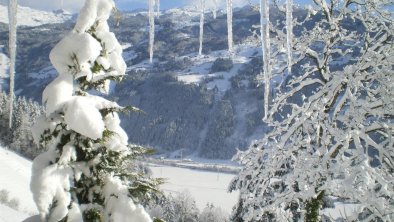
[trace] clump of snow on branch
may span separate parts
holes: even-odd
[[[14,98],[14,90],[15,68],[16,56],[17,36],[17,0],[9,0],[8,14],[9,20],[9,41],[10,63],[9,69],[10,85],[10,92],[9,117],[9,125],[10,129],[12,127]]]
[[[48,150],[34,160],[31,187],[42,221],[59,221],[67,217],[69,221],[83,221],[92,210],[99,211],[103,216],[105,221],[124,221],[129,220],[145,222],[151,222],[149,215],[129,197],[127,187],[121,179],[112,173],[107,173],[100,176],[102,183],[92,184],[91,190],[84,194],[77,193],[76,184],[85,179],[83,185],[87,185],[96,179],[91,178],[96,172],[97,164],[101,163],[104,152],[99,150],[104,146],[109,154],[117,153],[121,156],[126,156],[130,153],[127,135],[120,126],[120,121],[116,111],[124,108],[119,105],[96,95],[91,95],[87,92],[94,89],[104,93],[108,92],[109,80],[120,78],[125,75],[126,65],[122,57],[122,49],[114,34],[110,32],[107,20],[115,6],[113,0],[87,0],[79,15],[74,29],[55,46],[50,54],[50,60],[60,75],[45,88],[43,95],[43,101],[46,111],[46,115],[40,118],[33,128],[34,140]],[[82,161],[81,153],[86,152],[98,153],[87,162]],[[103,205],[94,203],[96,195],[102,195]],[[88,203],[79,203],[78,198],[82,195],[86,195]]]
[[[109,216],[108,221],[140,221],[142,222],[147,221],[151,221],[149,216],[141,206],[136,206],[133,202],[129,197],[128,187],[123,184],[121,180],[112,176],[108,176],[105,181],[105,185],[103,190],[105,197],[105,205],[107,209],[111,213]]]

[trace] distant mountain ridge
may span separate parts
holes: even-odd
[[[68,12],[62,10],[58,10],[53,12],[49,12],[40,10],[33,9],[28,7],[18,6],[17,22],[18,26],[27,26],[31,27],[43,25],[45,24],[62,23],[72,18],[72,14]],[[8,6],[0,4],[0,23],[8,24]]]

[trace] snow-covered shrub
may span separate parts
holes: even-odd
[[[116,103],[100,97],[99,93],[108,93],[110,80],[121,80],[126,70],[126,65],[122,57],[122,48],[113,33],[109,31],[107,20],[115,6],[113,0],[87,0],[78,17],[74,29],[59,42],[50,53],[50,59],[59,74],[45,89],[43,93],[46,115],[40,118],[33,128],[34,140],[47,150],[34,160],[31,188],[42,221],[152,221],[150,217],[139,203],[148,197],[159,181],[153,180],[140,173],[128,171],[129,162],[145,152],[145,149],[128,144],[128,136],[121,127],[118,112],[136,111],[134,107],[121,107]]]
[[[394,221],[394,139],[394,118],[393,49],[394,30],[392,0],[375,1],[371,0],[354,1],[348,0],[334,1],[316,0],[306,15],[299,14],[294,21],[293,58],[292,76],[283,76],[288,64],[281,67],[279,62],[285,55],[280,51],[272,51],[271,63],[280,66],[272,72],[282,75],[283,84],[276,89],[277,95],[269,107],[266,120],[272,130],[261,140],[252,145],[248,151],[239,153],[238,157],[245,167],[231,185],[232,190],[238,189],[241,193],[239,203],[233,213],[233,221],[321,221],[324,211],[320,210],[327,206],[327,200],[332,205],[351,205],[352,209],[344,219],[351,221]],[[276,40],[273,44],[278,49],[285,48],[286,42],[282,23],[269,23]]]
[[[171,222],[199,222],[199,211],[196,205],[195,200],[193,196],[191,196],[190,192],[186,190],[182,192],[168,195],[169,196],[163,196],[159,199],[158,199],[156,204],[152,206],[147,207],[148,211],[152,217],[160,218],[166,221]]]
[[[179,193],[171,198],[172,199],[171,201],[173,205],[174,213],[176,219],[174,221],[196,222],[198,221],[198,216],[199,212],[194,199],[188,191],[184,191],[180,193]]]
[[[199,218],[199,222],[228,222],[229,220],[229,215],[226,214],[221,208],[217,207],[216,207],[212,204],[208,204],[203,210],[200,215]]]

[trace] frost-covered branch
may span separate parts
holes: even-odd
[[[354,205],[354,212],[347,212],[344,216],[353,220],[376,220],[389,221],[394,220],[393,208],[394,184],[394,151],[393,140],[394,134],[393,117],[394,110],[393,57],[394,27],[390,19],[393,15],[388,6],[393,1],[351,0],[338,1],[314,0],[314,6],[304,15],[294,17],[294,30],[299,30],[293,40],[293,69],[291,75],[283,77],[282,84],[276,88],[277,94],[267,114],[267,122],[271,128],[269,132],[247,151],[237,156],[245,166],[243,170],[231,185],[231,189],[238,189],[242,192],[240,202],[232,218],[240,218],[244,221],[272,220],[283,221],[288,219],[313,221],[328,217],[320,210],[329,203],[341,204],[345,203]],[[271,48],[278,48],[282,45],[286,45],[286,35],[281,27],[283,22],[271,23],[271,31],[276,37]],[[283,53],[272,53],[270,62],[279,61]],[[273,70],[272,75],[283,75],[284,67]]]

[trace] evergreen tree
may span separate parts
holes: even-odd
[[[115,36],[109,29],[107,21],[114,6],[113,0],[87,0],[78,17],[74,29],[54,47],[50,54],[50,60],[60,75],[46,87],[43,94],[43,101],[45,105],[46,115],[40,118],[34,127],[34,140],[47,150],[33,161],[33,171],[31,187],[42,221],[151,221],[150,217],[139,204],[143,200],[149,196],[159,182],[151,179],[140,173],[128,171],[129,162],[148,151],[136,146],[128,145],[128,139],[126,134],[120,126],[118,112],[136,111],[134,107],[122,107],[97,95],[101,92],[106,94],[109,90],[109,80],[119,80],[125,75],[126,67],[125,63],[121,56],[122,49]]]
[[[43,110],[41,106],[31,100],[27,100],[23,97],[15,97],[14,107],[13,124],[11,128],[9,128],[9,97],[6,93],[0,92],[0,133],[1,143],[5,146],[14,151],[28,158],[33,158],[37,156],[41,151],[38,146],[34,144],[32,135],[31,128],[37,117],[43,113]]]

